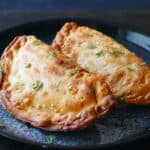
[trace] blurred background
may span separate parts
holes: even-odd
[[[150,0],[0,0],[0,10],[16,10],[23,11],[36,10],[45,11],[45,10],[49,11],[64,10],[64,11],[69,10],[110,10],[133,10],[131,11],[138,10],[149,10],[150,8]]]

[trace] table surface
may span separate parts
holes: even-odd
[[[149,34],[150,32],[150,11],[106,11],[71,11],[67,12],[62,11],[54,12],[48,12],[33,11],[35,12],[27,11],[21,11],[5,10],[1,10],[0,13],[0,31],[1,31],[16,25],[25,23],[38,20],[45,19],[60,18],[73,17],[77,17],[84,18],[85,16],[89,18],[96,18],[106,22],[118,23],[133,27],[142,31]],[[29,145],[16,142],[5,138],[0,136],[0,150],[28,150],[40,150],[43,148],[33,147]],[[135,149],[139,148],[141,149],[144,147],[150,147],[150,141],[149,143],[150,138],[149,137],[144,139],[136,141],[137,142],[127,144],[125,145],[120,145],[116,147],[110,148],[108,148],[112,150],[118,148],[124,150],[130,147],[131,148]],[[1,5],[0,8],[2,7]]]

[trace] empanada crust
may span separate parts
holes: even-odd
[[[1,103],[5,109],[18,119],[29,123],[34,126],[40,128],[50,131],[69,131],[84,128],[88,126],[98,119],[105,115],[115,103],[112,97],[109,89],[107,85],[102,81],[101,81],[97,75],[89,73],[85,71],[73,62],[70,58],[66,57],[56,50],[55,50],[48,45],[33,36],[19,36],[14,39],[4,51],[3,55],[1,57],[1,64],[3,67],[3,72],[0,77],[1,77],[0,90],[0,99]]]
[[[71,22],[72,23],[66,23],[62,28],[57,34],[52,44],[54,48],[63,52],[67,56],[73,59],[83,68],[90,72],[93,72],[97,74],[106,81],[112,91],[113,96],[114,96],[120,101],[125,101],[126,103],[137,104],[150,104],[150,69],[148,65],[141,59],[137,57],[134,53],[130,51],[122,45],[117,42],[113,39],[106,35],[93,29],[89,28],[85,26],[79,26],[75,23]]]

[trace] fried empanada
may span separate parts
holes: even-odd
[[[141,59],[136,56],[133,52],[131,52],[125,47],[106,35],[93,29],[89,28],[85,26],[79,26],[75,23],[66,23],[62,28],[57,34],[54,40],[52,45],[58,50],[62,51],[65,55],[73,59],[83,68],[90,72],[98,73],[102,79],[106,81],[112,91],[113,95],[118,99],[118,102],[123,102],[135,104],[150,104],[150,69],[148,65]]]
[[[100,80],[98,76],[87,72],[77,65],[69,58],[65,56],[58,51],[55,50],[48,45],[33,36],[21,36],[15,38],[9,45],[5,50],[1,58],[0,91],[0,100],[5,109],[8,111],[14,116],[20,120],[27,122],[36,127],[51,131],[68,131],[87,127],[89,125],[99,118],[100,118],[108,112],[110,108],[114,105],[115,101],[112,99],[110,91],[106,83]]]

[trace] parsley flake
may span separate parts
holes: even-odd
[[[0,64],[0,74],[2,77],[3,71],[3,64]]]
[[[129,72],[133,72],[135,70],[133,68],[129,67],[127,67],[127,68]]]
[[[116,50],[114,50],[114,51],[110,53],[112,55],[116,57],[122,56],[124,53],[120,51]]]
[[[93,49],[97,48],[97,46],[93,44],[90,44],[86,47],[89,49]]]
[[[54,52],[50,52],[48,56],[49,57],[50,56],[57,57],[57,53],[53,51]]]
[[[123,102],[125,99],[125,94],[121,94],[116,97],[116,98],[119,102]]]
[[[57,53],[56,52],[52,52],[52,56],[55,57],[57,57]]]
[[[97,51],[96,56],[99,57],[104,55],[104,52],[100,51],[102,52],[98,52]]]
[[[46,135],[46,139],[49,144],[53,144],[56,143],[57,138],[55,137],[57,136],[51,135],[47,136]]]
[[[78,73],[80,71],[78,69],[73,71],[68,75],[71,77]]]
[[[32,44],[38,46],[36,45],[41,45],[43,43],[39,40],[34,40],[32,43]]]
[[[37,80],[34,84],[33,82],[33,89],[36,91],[38,91],[42,88],[43,84],[41,81]]]

